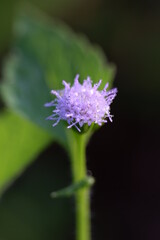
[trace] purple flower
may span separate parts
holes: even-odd
[[[56,96],[55,100],[49,103],[44,104],[47,107],[54,107],[53,114],[46,119],[54,121],[53,127],[57,125],[60,120],[64,120],[68,122],[69,126],[67,127],[70,128],[73,126],[76,127],[79,132],[81,131],[80,129],[84,124],[88,124],[90,126],[93,122],[101,126],[102,124],[107,122],[107,118],[112,122],[112,115],[110,115],[110,105],[115,97],[117,93],[117,89],[116,88],[106,91],[108,87],[108,82],[105,86],[103,90],[99,91],[98,89],[102,81],[101,80],[96,84],[92,85],[92,81],[89,76],[81,85],[78,80],[79,76],[80,75],[76,75],[73,86],[71,88],[70,84],[63,81],[64,89],[56,91],[52,89],[51,93]]]

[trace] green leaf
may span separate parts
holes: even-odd
[[[52,198],[57,198],[70,197],[75,194],[76,194],[76,192],[84,188],[89,188],[93,185],[95,181],[93,177],[89,176],[86,177],[80,181],[71,185],[67,187],[62,189],[55,192],[52,192],[51,195]]]
[[[112,65],[109,65],[102,51],[99,47],[92,47],[88,40],[83,35],[75,35],[68,27],[61,23],[52,22],[41,15],[35,13],[22,16],[16,21],[14,29],[15,39],[10,56],[7,58],[4,66],[3,77],[4,82],[2,88],[3,98],[9,107],[30,119],[50,132],[54,139],[66,147],[67,139],[64,128],[67,128],[63,124],[59,124],[54,128],[51,127],[52,123],[44,119],[51,114],[52,109],[46,109],[43,105],[51,100],[50,89],[62,89],[62,80],[73,83],[76,74],[80,73],[80,82],[89,75],[93,80],[93,82],[98,82],[101,78],[103,81],[101,88],[108,82],[109,82],[111,86],[116,68]]]
[[[44,103],[51,101],[50,91],[48,87],[45,82],[44,73],[42,68],[32,59],[27,58],[24,54],[18,54],[8,59],[6,64],[4,67],[4,75],[6,80],[2,86],[2,90],[1,92],[4,99],[7,104],[12,110],[25,117],[29,119],[43,128],[45,128],[52,137],[57,141],[65,146],[66,142],[65,138],[65,134],[61,126],[62,124],[58,125],[54,130],[50,121],[45,121],[47,116],[51,115],[51,109],[44,107]]]
[[[50,136],[45,132],[38,127],[26,120],[12,113],[7,111],[0,112],[0,194],[5,190],[8,185],[10,185],[13,180],[24,171],[24,170],[40,153],[52,140]]]

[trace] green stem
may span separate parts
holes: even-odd
[[[75,198],[76,204],[76,240],[89,240],[91,239],[90,220],[90,199],[89,194],[90,196],[90,191],[89,187],[87,187],[81,189],[77,191]],[[87,174],[86,163],[86,152],[85,154],[86,148],[86,141],[85,134],[78,134],[78,137],[77,135],[71,139],[75,141],[69,143],[70,147],[71,158],[72,170],[74,184],[80,181],[85,178]]]

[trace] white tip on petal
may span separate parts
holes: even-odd
[[[74,85],[75,85],[79,84],[79,74],[77,74],[74,80]]]
[[[104,88],[103,90],[106,91],[107,87],[108,89],[109,83],[107,83]]]
[[[61,98],[60,94],[56,91],[55,90],[51,90],[51,94],[55,95],[57,98]]]
[[[67,83],[64,79],[62,83],[63,83],[63,84],[66,88],[70,88],[70,83]]]
[[[96,84],[94,84],[95,91],[96,90],[97,90],[101,84],[102,82],[102,80],[98,80],[100,81]]]

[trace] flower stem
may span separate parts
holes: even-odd
[[[76,214],[76,240],[89,240],[91,239],[90,220],[90,191],[89,187],[88,187],[78,190],[75,194]],[[86,152],[85,154],[86,148],[86,143],[85,134],[80,135],[79,133],[79,135],[75,137],[71,145],[70,143],[71,162],[72,166],[73,182],[76,183],[80,181],[85,178],[87,174],[86,163]]]

